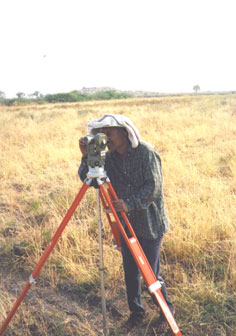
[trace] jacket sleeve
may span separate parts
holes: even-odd
[[[85,178],[86,179],[88,171],[87,158],[85,157],[86,158],[82,158],[81,161],[78,171],[78,173],[82,182],[84,182]]]
[[[81,159],[81,163],[78,170],[78,173],[82,182],[84,182],[87,176],[87,174],[89,170],[87,163],[87,156]],[[93,187],[97,189],[98,187],[98,185],[96,179],[92,179],[91,184],[90,182],[90,187]]]

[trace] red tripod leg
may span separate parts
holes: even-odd
[[[103,184],[100,184],[100,189],[109,206],[109,207],[112,212],[120,231],[123,236],[130,251],[133,256],[136,263],[147,285],[149,290],[156,300],[170,328],[175,336],[183,336],[161,292],[161,286],[160,282],[156,279],[155,275],[141,247],[136,236],[128,219],[125,212],[121,212],[123,218],[131,234],[131,238],[128,237],[125,231],[113,206],[111,199],[109,195],[110,193],[113,199],[117,200],[118,198],[110,182],[108,182],[109,194],[106,190]]]
[[[34,283],[37,276],[56,244],[58,240],[66,226],[72,216],[85,193],[89,187],[90,186],[85,183],[84,183],[72,204],[53,237],[49,243],[46,249],[40,259],[24,288],[7,317],[0,329],[0,334],[1,336],[4,332],[15,313],[28,291],[32,283]]]

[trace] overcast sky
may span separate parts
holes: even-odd
[[[13,96],[19,91],[29,94],[37,90],[42,93],[67,92],[85,87],[94,87],[108,86],[123,90],[146,90],[158,92],[193,92],[193,85],[199,85],[202,91],[209,90],[236,90],[236,0],[92,0],[0,0],[0,29],[1,33],[0,64],[0,91],[5,92],[8,97]]]

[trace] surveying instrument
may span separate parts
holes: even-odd
[[[0,329],[0,335],[2,335],[31,286],[35,281],[40,271],[72,216],[87,190],[90,186],[94,186],[97,190],[98,229],[100,260],[99,266],[101,281],[102,312],[103,318],[103,332],[104,336],[108,336],[108,330],[106,320],[106,302],[105,297],[104,274],[101,216],[100,203],[100,199],[104,209],[116,243],[116,247],[121,247],[120,238],[121,233],[137,265],[150,292],[158,304],[174,336],[183,336],[161,292],[161,284],[157,279],[144,253],[132,227],[124,211],[120,212],[129,233],[127,234],[122,224],[113,205],[113,200],[119,200],[104,169],[106,154],[105,150],[107,143],[107,138],[105,134],[101,133],[94,135],[87,135],[85,138],[87,149],[87,161],[88,169],[87,176],[81,188],[57,230],[49,243],[35,268],[29,278],[23,290],[19,296]]]

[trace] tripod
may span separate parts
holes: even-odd
[[[149,290],[158,304],[174,336],[183,336],[161,292],[161,284],[156,278],[150,265],[141,247],[133,229],[124,211],[120,212],[129,232],[129,238],[120,221],[116,211],[112,203],[113,200],[117,200],[118,198],[104,169],[104,167],[97,167],[93,168],[89,167],[87,177],[71,206],[44,252],[21,293],[0,329],[0,335],[2,335],[31,286],[35,281],[40,271],[72,216],[83,197],[93,181],[96,181],[98,186],[97,201],[101,198],[102,204],[104,208],[117,246],[120,247],[120,235],[121,233],[144,279]],[[104,291],[104,272],[102,250],[100,211],[98,209],[99,244],[100,248],[100,263],[101,281],[102,299],[103,321],[103,326],[104,336],[107,336],[106,315],[106,307]],[[110,217],[112,213],[114,220]]]

